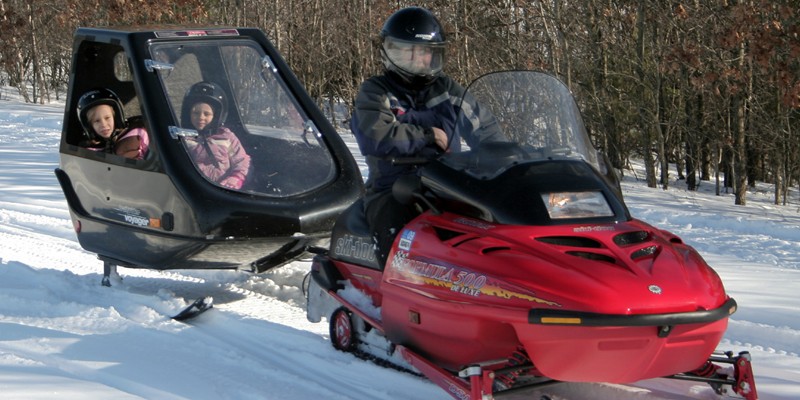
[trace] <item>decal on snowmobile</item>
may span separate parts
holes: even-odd
[[[342,257],[350,257],[360,260],[371,261],[375,261],[375,254],[372,243],[367,241],[360,237],[347,234],[337,240],[334,248],[333,249],[333,254]]]
[[[455,398],[463,400],[467,400],[471,398],[470,397],[468,393],[454,384],[450,383],[449,385],[448,392],[452,394]]]
[[[398,244],[398,247],[403,250],[409,251],[413,242],[414,238],[416,234],[413,230],[403,230],[400,240]]]
[[[540,298],[534,296],[503,288],[498,286],[493,285],[485,288],[482,292],[485,294],[505,299],[510,299],[515,298],[528,301],[560,308],[562,305],[556,302]]]
[[[397,251],[392,260],[392,268],[399,274],[417,282],[439,287],[445,287],[454,292],[474,297],[485,295],[508,300],[519,299],[556,307],[562,307],[558,303],[535,297],[531,294],[522,293],[522,290],[516,290],[509,288],[507,284],[497,280],[491,280],[485,275],[456,267],[443,266],[408,258],[408,253],[401,251]]]
[[[409,259],[407,252],[397,251],[392,261],[392,266],[399,274],[407,277],[417,282],[435,286],[448,288],[452,291],[471,296],[476,297],[480,296],[481,291],[487,280],[486,275],[479,275],[468,271],[453,267],[448,267],[432,264],[419,260]]]
[[[573,232],[595,232],[610,231],[614,231],[617,229],[611,225],[599,225],[597,226],[581,226],[573,228]]]

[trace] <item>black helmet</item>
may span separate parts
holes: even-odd
[[[191,119],[191,108],[196,104],[200,102],[208,104],[212,109],[214,113],[214,117],[211,123],[206,129],[212,132],[224,124],[227,114],[227,102],[225,94],[221,87],[214,83],[204,81],[195,84],[189,88],[183,100],[181,115],[181,122],[183,127],[192,128]]]
[[[396,73],[407,83],[417,86],[423,86],[431,83],[438,77],[443,68],[446,39],[441,25],[437,19],[429,10],[418,7],[408,7],[397,11],[387,19],[380,33],[381,43],[381,54],[385,68]],[[429,55],[431,60],[426,60]],[[420,56],[426,57],[420,60]]]
[[[98,88],[85,93],[79,98],[76,110],[78,115],[78,118],[85,132],[89,133],[91,136],[96,134],[87,116],[88,111],[94,107],[101,104],[109,105],[114,110],[114,117],[115,129],[121,129],[126,127],[126,121],[121,103],[118,96],[111,90],[104,88]]]

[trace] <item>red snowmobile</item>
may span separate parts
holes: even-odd
[[[419,176],[398,181],[392,191],[399,200],[417,203],[423,212],[398,234],[385,266],[378,263],[360,200],[343,213],[334,226],[329,250],[315,256],[308,291],[307,317],[312,323],[328,318],[333,347],[422,374],[458,399],[492,399],[560,381],[626,383],[657,377],[667,377],[707,382],[719,393],[730,390],[749,400],[758,399],[748,353],[714,355],[737,304],[726,292],[719,277],[693,248],[676,236],[630,217],[613,173],[590,142],[571,92],[558,79],[540,72],[516,71],[484,75],[467,90],[483,108],[489,107],[507,141],[484,143],[458,152],[450,151],[419,166]]]

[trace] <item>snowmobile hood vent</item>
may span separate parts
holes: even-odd
[[[615,244],[622,247],[629,246],[635,244],[641,243],[649,240],[650,234],[645,231],[634,231],[624,233],[614,236],[613,240]]]
[[[645,244],[652,241],[652,238],[650,233],[646,231],[633,231],[620,234],[613,237],[613,242],[621,247],[628,247],[640,244]],[[631,260],[637,260],[642,258],[651,257],[657,254],[659,248],[655,245],[648,245],[632,252],[630,256]]]
[[[444,241],[448,240],[464,235],[464,232],[456,231],[443,228],[439,227],[434,227],[437,236],[440,240]]]
[[[589,238],[569,236],[550,236],[546,237],[537,237],[536,240],[545,243],[554,245],[565,246],[589,248],[599,248],[603,247],[601,243]]]
[[[567,247],[587,249],[601,249],[605,247],[599,242],[590,238],[574,236],[548,236],[546,237],[539,237],[535,240],[548,244]],[[575,249],[573,250],[566,250],[565,254],[589,260],[605,262],[615,264],[616,259],[606,254],[601,254],[601,252],[585,251]]]
[[[589,237],[573,236],[563,235],[565,236],[547,236],[535,238],[537,241],[548,244],[563,247],[562,251],[566,254],[588,260],[619,264],[619,260],[614,256],[617,252],[610,249],[600,241]],[[653,238],[650,232],[643,230],[638,230],[615,235],[612,242],[621,248],[625,247],[630,248],[630,259],[634,261],[650,257],[654,257],[658,254],[660,247],[652,243]]]
[[[652,256],[657,253],[658,247],[656,246],[650,246],[642,248],[636,251],[631,254],[631,259],[634,260],[641,258]]]
[[[600,261],[614,264],[616,261],[614,258],[606,255],[589,252],[573,251],[567,251],[566,254],[590,260],[596,261]]]

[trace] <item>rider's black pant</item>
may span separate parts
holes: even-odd
[[[391,190],[384,191],[368,195],[365,201],[365,212],[366,218],[378,250],[377,252],[379,260],[382,266],[386,265],[388,255],[395,238],[402,228],[406,224],[419,214],[414,204],[403,204],[397,201],[392,194]]]

